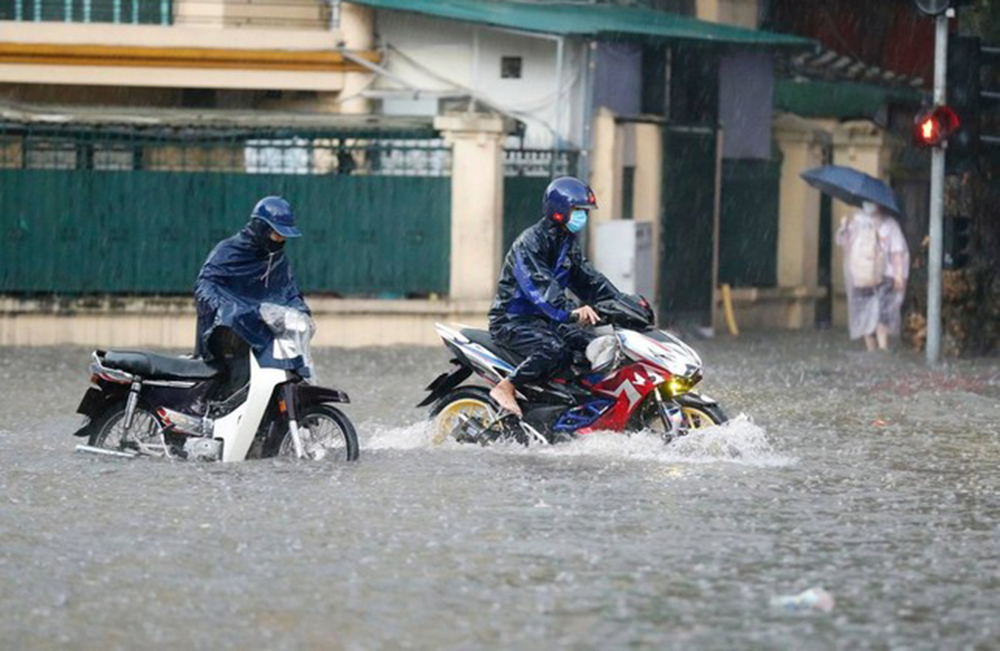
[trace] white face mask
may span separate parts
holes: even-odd
[[[874,215],[878,210],[877,204],[870,202],[864,201],[866,202],[862,202],[862,211],[869,215]]]

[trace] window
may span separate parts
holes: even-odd
[[[173,21],[173,0],[0,0],[0,20],[6,20],[30,22],[44,22],[49,21],[66,22],[170,25]]]
[[[501,78],[510,79],[520,79],[522,76],[522,57],[516,56],[505,56],[501,58],[501,69],[500,74]]]
[[[24,167],[31,169],[77,169],[77,150],[75,145],[72,141],[50,140],[41,140],[27,139],[25,143],[25,154]]]
[[[97,170],[112,171],[129,171],[135,168],[135,161],[137,152],[134,148],[121,146],[111,146],[95,145],[92,150],[91,156],[92,156],[91,164],[93,169]]]
[[[308,141],[300,138],[289,139],[262,140],[247,140],[245,147],[245,161],[246,171],[250,173],[295,174],[310,174],[310,150]]]

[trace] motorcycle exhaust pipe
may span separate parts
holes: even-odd
[[[76,452],[103,456],[107,456],[132,459],[140,455],[137,452],[113,450],[91,446],[89,445],[78,444],[75,448]]]

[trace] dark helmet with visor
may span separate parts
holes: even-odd
[[[575,177],[565,176],[553,180],[548,186],[544,194],[543,203],[543,210],[545,217],[561,224],[566,224],[573,209],[597,209],[597,202],[593,191],[586,183]]]
[[[280,196],[270,196],[262,199],[255,205],[251,215],[252,219],[259,219],[266,223],[278,234],[286,238],[300,237],[302,234],[297,227],[295,214],[289,202]]]

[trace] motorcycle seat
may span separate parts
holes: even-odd
[[[142,351],[111,350],[106,352],[103,357],[103,364],[109,368],[116,369],[137,375],[145,379],[160,380],[178,380],[182,381],[205,380],[215,377],[221,371],[215,366],[211,365],[200,359],[192,359],[168,356]]]
[[[472,342],[479,344],[516,368],[525,358],[513,351],[508,350],[493,340],[489,332],[490,331],[471,328],[463,328],[459,332]]]

